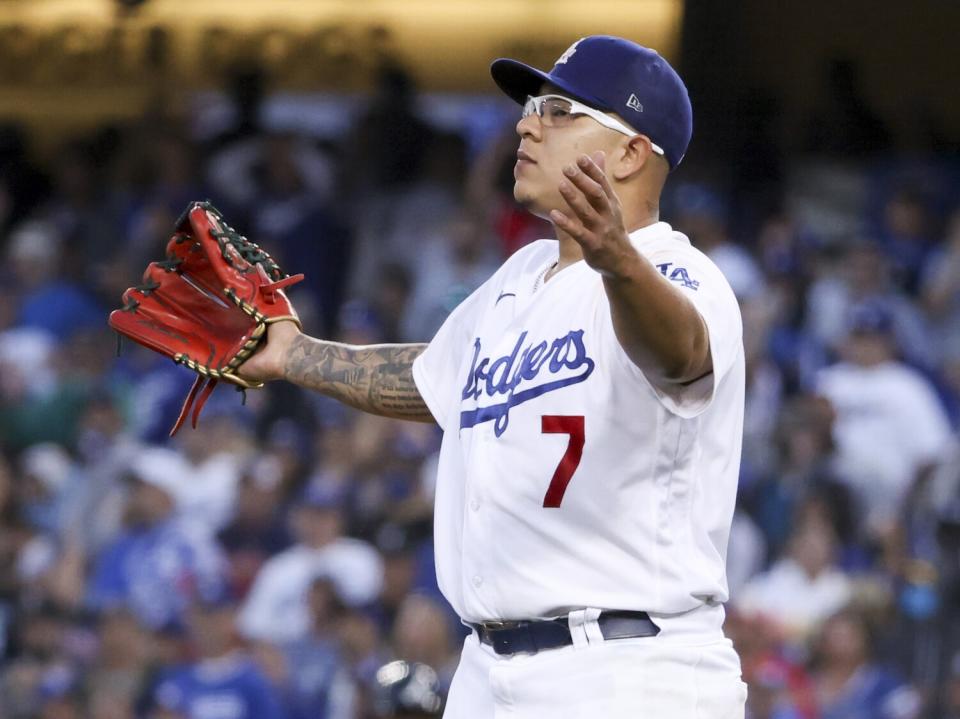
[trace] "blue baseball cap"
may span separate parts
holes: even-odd
[[[862,335],[866,334],[875,335],[893,335],[895,328],[895,318],[892,310],[888,304],[879,299],[875,298],[861,301],[849,309],[847,321],[848,330],[851,334]]]
[[[576,42],[562,54],[548,74],[516,60],[501,58],[491,64],[491,74],[497,85],[516,102],[523,104],[528,96],[539,96],[542,84],[550,83],[569,96],[601,111],[616,113],[629,125],[663,149],[671,170],[678,166],[685,154],[692,134],[692,110],[686,86],[668,62],[655,51],[622,38],[598,35],[585,37]]]
[[[311,481],[303,492],[300,498],[300,505],[315,509],[342,509],[348,496],[346,490],[329,482],[317,481]]]

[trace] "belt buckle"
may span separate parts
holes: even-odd
[[[480,626],[485,630],[490,631],[496,631],[506,629],[517,625],[519,623],[517,622],[504,621],[496,620],[487,621],[481,622]]]

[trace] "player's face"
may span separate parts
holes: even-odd
[[[537,114],[532,114],[519,120],[516,127],[520,140],[514,172],[515,183],[514,192],[515,199],[532,213],[546,218],[551,209],[569,210],[558,188],[563,178],[563,166],[574,164],[581,154],[590,154],[602,149],[609,157],[618,145],[627,141],[626,136],[602,125],[586,115],[574,115],[562,123],[549,124]],[[563,94],[546,84],[541,90],[541,94]]]

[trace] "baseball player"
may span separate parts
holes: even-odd
[[[657,52],[620,38],[591,35],[574,43],[547,73],[505,58],[491,65],[496,85],[522,106],[514,192],[521,205],[554,224],[556,238],[524,246],[452,313],[430,343],[355,347],[312,339],[287,322],[272,324],[266,348],[240,369],[248,378],[285,379],[377,414],[439,423],[444,431],[435,505],[436,570],[441,589],[472,633],[467,636],[445,708],[447,718],[742,717],[746,692],[737,656],[722,632],[726,550],[738,476],[744,397],[744,360],[738,304],[722,273],[683,236],[659,219],[658,201],[669,172],[681,162],[692,132],[692,112],[685,85]]]

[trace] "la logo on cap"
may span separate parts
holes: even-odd
[[[577,46],[584,38],[581,38],[572,44],[558,59],[555,64],[556,65],[565,64],[573,55],[576,52]]]

